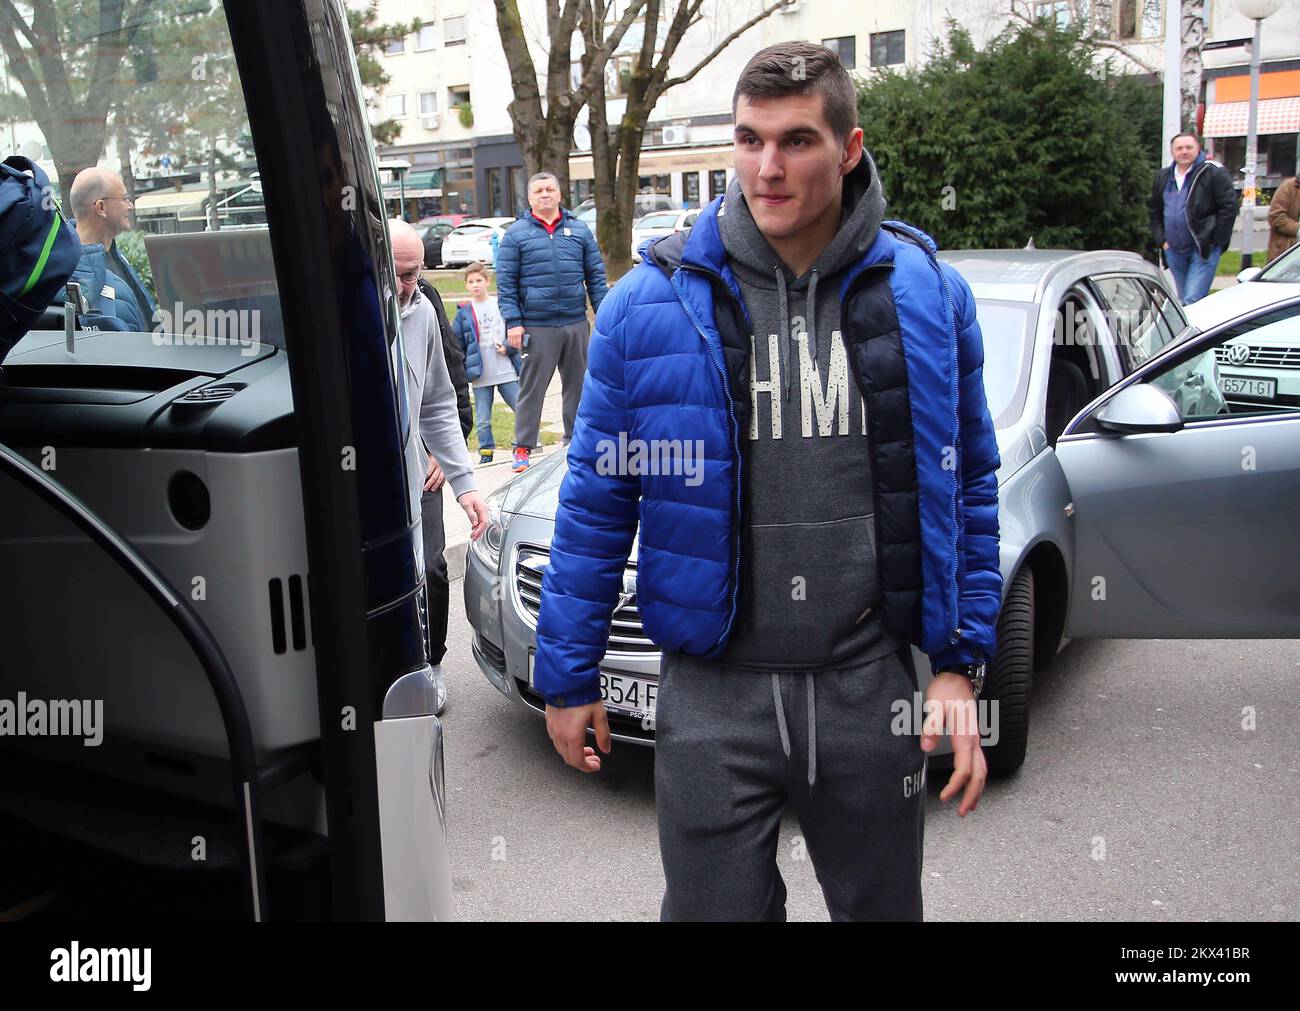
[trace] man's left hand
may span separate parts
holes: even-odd
[[[424,483],[424,490],[427,492],[435,492],[439,490],[445,482],[445,475],[436,460],[430,455],[428,469]]]
[[[987,765],[981,749],[975,700],[971,683],[968,678],[955,672],[945,671],[934,677],[926,691],[925,719],[921,744],[922,750],[927,753],[933,751],[943,733],[947,732],[951,739],[954,758],[954,772],[940,794],[940,800],[945,803],[960,792],[962,796],[958,809],[959,816],[963,817],[975,809],[982,794],[987,776]]]

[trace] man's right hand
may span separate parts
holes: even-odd
[[[1162,249],[1167,250],[1169,249],[1169,245],[1167,241],[1162,244]]]
[[[522,348],[522,338],[526,328],[520,326],[509,328],[507,334],[508,342],[512,348],[518,350]]]
[[[546,721],[548,734],[554,746],[567,764],[583,772],[591,773],[598,772],[601,766],[601,759],[593,748],[585,745],[586,731],[589,726],[594,729],[597,744],[602,752],[608,754],[612,748],[607,713],[601,701],[586,705],[570,707],[546,705]]]

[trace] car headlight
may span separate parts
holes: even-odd
[[[493,573],[497,572],[511,514],[504,512],[502,508],[509,486],[496,490],[484,500],[488,510],[488,522],[483,534],[479,539],[471,542],[470,549],[480,561],[489,566]]]

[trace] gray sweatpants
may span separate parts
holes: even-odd
[[[910,647],[852,670],[773,674],[742,670],[680,654],[664,655],[657,698],[655,783],[660,846],[667,886],[661,909],[662,920],[785,920],[786,889],[776,863],[780,822],[787,803],[793,806],[830,914],[834,920],[920,920],[926,761],[917,735],[891,733],[895,700],[912,700],[917,682]]]
[[[588,321],[583,321],[556,327],[526,327],[529,337],[515,410],[515,446],[534,448],[539,445],[540,417],[547,389],[558,365],[561,378],[564,439],[571,439],[587,365],[587,353],[590,331]]]

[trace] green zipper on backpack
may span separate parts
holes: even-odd
[[[46,265],[55,240],[63,223],[61,215],[56,212],[51,228],[45,240],[43,248],[35,266],[25,285],[18,294],[20,298],[30,292],[40,278]]]

